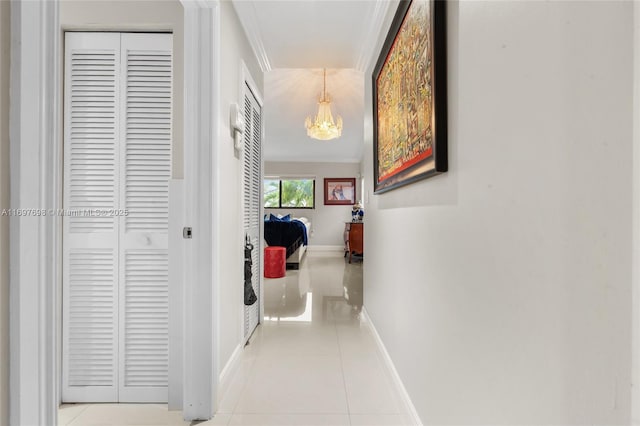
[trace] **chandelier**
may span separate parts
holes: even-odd
[[[337,138],[341,136],[343,124],[341,116],[337,116],[337,125],[334,121],[331,111],[330,104],[330,100],[326,92],[326,68],[324,71],[323,92],[318,103],[318,112],[313,122],[311,116],[308,116],[305,121],[305,126],[307,130],[307,134],[312,138],[320,140],[329,140]]]

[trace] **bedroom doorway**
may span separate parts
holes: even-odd
[[[262,302],[261,291],[262,274],[261,269],[262,239],[261,235],[262,211],[262,106],[255,91],[249,82],[245,80],[244,87],[243,103],[245,127],[244,131],[243,168],[243,227],[245,242],[245,249],[252,247],[250,254],[251,264],[244,266],[251,271],[251,284],[257,299],[249,301],[245,295],[244,316],[244,342],[246,343],[261,320],[261,306]]]

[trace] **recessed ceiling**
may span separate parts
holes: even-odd
[[[381,31],[382,20],[394,0],[303,0],[293,1],[271,0],[234,0],[234,6],[265,75],[264,81],[265,143],[263,152],[266,160],[283,161],[357,162],[361,160],[363,143],[365,70],[373,54],[372,49]],[[318,141],[307,137],[304,125],[305,118],[316,113],[318,100],[322,87],[322,68],[327,68],[327,89],[331,96],[333,114],[342,116],[344,123],[343,133],[340,138],[329,141]]]
[[[306,116],[314,116],[317,111],[317,102],[322,91],[322,69],[275,69],[265,74],[264,83],[264,106],[265,134],[264,157],[268,161],[360,162],[363,147],[364,87],[364,77],[362,72],[351,69],[327,70],[327,92],[331,99],[331,107],[334,118],[338,115],[342,116],[344,124],[341,138],[325,141],[316,140],[307,136],[304,124]]]
[[[385,10],[389,1],[362,0],[358,1],[348,0],[335,1],[327,0],[306,0],[290,1],[258,0],[253,1],[235,0],[234,5],[245,30],[260,58],[268,58],[265,71],[277,68],[361,68],[360,63],[367,54],[367,48],[373,24],[380,12]]]

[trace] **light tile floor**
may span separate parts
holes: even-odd
[[[362,262],[349,264],[341,257],[314,256],[308,253],[298,271],[288,270],[285,278],[264,280],[265,321],[256,329],[220,402],[218,413],[214,419],[197,425],[287,425],[304,426],[309,425],[398,426],[411,424],[401,399],[384,364],[368,324],[362,320]],[[58,422],[62,425],[189,425],[181,419],[181,412],[168,412],[165,405],[147,404],[81,404],[61,406]]]

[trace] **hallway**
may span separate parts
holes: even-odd
[[[411,424],[428,425],[640,425],[640,6],[635,1],[395,1],[151,0],[17,0],[0,2],[0,425],[217,425]],[[311,222],[304,268],[278,280],[263,280],[262,214],[303,215]],[[365,212],[364,263],[347,264],[341,256],[345,227],[358,203]],[[252,273],[262,308],[245,323],[243,249],[246,235],[253,239]],[[165,46],[147,61],[121,43],[125,34],[172,35],[171,56]],[[67,33],[122,33],[109,54],[98,45],[68,55]],[[326,102],[341,136],[329,141],[312,137]],[[354,189],[348,203],[336,205],[331,187],[338,179]],[[160,396],[130,398],[122,389],[143,381]],[[314,180],[294,204],[284,187]],[[273,204],[260,203],[268,180],[278,182]],[[88,386],[110,391],[108,398],[88,395]],[[436,175],[439,152],[447,159],[446,170]],[[261,109],[245,108],[249,91]],[[261,320],[248,346],[244,344],[258,316]],[[82,232],[66,232],[64,225],[75,221]],[[149,228],[169,223],[157,238]],[[65,380],[79,391],[65,396]],[[127,353],[138,370],[126,370]],[[147,312],[157,301],[170,307]],[[253,186],[245,185],[250,163]],[[86,179],[73,181],[72,169]]]
[[[411,424],[398,391],[386,368],[370,327],[362,316],[362,262],[347,263],[343,258],[307,253],[299,271],[289,270],[283,279],[265,279],[265,320],[257,329],[242,354],[221,402],[215,418],[200,425],[392,425],[397,426]],[[161,405],[94,404],[61,407],[60,424],[76,426],[102,424],[136,425],[147,424],[187,425],[176,412],[169,412]]]

